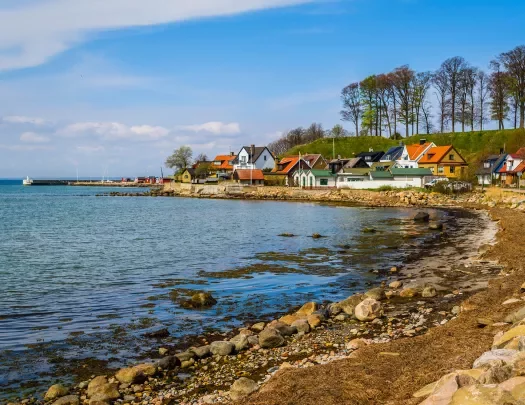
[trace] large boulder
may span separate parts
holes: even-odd
[[[295,327],[296,328],[298,332],[309,333],[310,331],[310,325],[308,321],[309,320],[303,319],[298,319],[300,320],[296,320],[291,326]]]
[[[190,350],[176,354],[174,355],[182,362],[187,361],[195,357],[195,353],[193,351]]]
[[[276,329],[283,336],[290,336],[298,332],[296,328],[279,321],[273,321],[267,326]]]
[[[217,300],[208,292],[198,292],[193,294],[190,300],[186,302],[187,307],[192,308],[200,309],[201,308],[208,308],[216,304],[217,304]]]
[[[166,356],[156,362],[156,367],[165,371],[174,369],[175,368],[181,365],[181,362],[177,357],[173,356]]]
[[[230,398],[234,401],[236,401],[246,397],[254,392],[258,390],[258,386],[256,382],[252,380],[245,377],[241,377],[241,378],[235,381],[232,385],[230,389]]]
[[[525,325],[522,325],[512,328],[503,334],[500,338],[495,340],[493,346],[497,348],[501,348],[506,345],[506,344],[512,340],[517,337],[525,336]]]
[[[79,397],[75,395],[68,395],[60,398],[55,401],[52,405],[79,405]]]
[[[430,215],[426,212],[418,212],[413,216],[413,220],[417,222],[428,222],[430,219]]]
[[[157,373],[157,369],[155,365],[152,363],[145,363],[134,366],[133,368],[147,377],[153,376]]]
[[[351,316],[354,315],[354,310],[357,305],[361,302],[363,301],[364,297],[363,295],[359,294],[348,297],[344,300],[339,302],[338,304],[342,311]]]
[[[311,328],[315,328],[319,327],[322,323],[323,318],[322,317],[321,315],[317,314],[312,314],[307,317],[307,321],[309,325]]]
[[[512,364],[516,358],[516,357],[519,352],[514,350],[500,349],[496,349],[484,353],[477,359],[474,361],[473,366],[474,369],[483,368],[487,369],[494,366],[500,365]]]
[[[356,306],[354,312],[355,312],[355,316],[358,320],[363,321],[371,321],[377,318],[382,316],[382,310],[381,303],[375,299],[367,298]]]
[[[44,400],[46,401],[50,401],[60,397],[66,396],[68,393],[68,389],[62,385],[60,384],[56,384],[54,385],[53,385],[49,388],[44,396]]]
[[[303,316],[307,316],[312,314],[316,311],[318,310],[318,304],[315,302],[307,302],[309,303],[305,303],[297,312],[297,315]]]
[[[241,333],[237,335],[230,339],[230,342],[234,344],[236,352],[240,352],[247,349],[250,345],[248,339],[248,335],[244,334]]]
[[[262,331],[259,335],[259,345],[263,348],[273,348],[281,346],[285,341],[283,337],[279,332],[279,331],[273,328],[269,327]]]
[[[279,321],[288,325],[292,325],[296,320],[301,319],[304,317],[302,316],[288,314],[290,315],[286,315],[280,318]]]
[[[235,345],[231,342],[223,341],[216,341],[211,343],[210,348],[210,352],[214,355],[226,356],[231,354],[234,350],[235,349]]]
[[[399,294],[399,296],[403,298],[411,298],[415,297],[418,293],[418,292],[415,288],[411,287],[405,287]]]
[[[142,372],[141,370],[134,367],[130,367],[128,368],[124,368],[119,370],[115,375],[116,379],[120,382],[130,384],[139,383],[145,380],[146,376]]]
[[[420,405],[448,405],[450,402],[453,396],[458,389],[457,376],[454,372],[443,377],[437,382],[427,386],[422,389],[415,394],[417,398],[418,397],[429,395]]]
[[[208,345],[204,345],[206,346],[194,347],[189,350],[191,351],[199,358],[204,358],[210,355],[210,346]]]
[[[455,392],[449,405],[521,405],[522,401],[517,401],[510,393],[497,386],[470,385],[459,389]]]
[[[91,397],[96,394],[101,386],[103,386],[108,383],[107,377],[105,376],[97,376],[90,381],[87,387],[87,397]]]
[[[375,288],[368,291],[364,294],[366,298],[370,298],[379,301],[383,300],[385,297],[385,293],[383,288]]]

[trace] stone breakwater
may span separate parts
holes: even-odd
[[[158,404],[194,404],[229,403],[249,396],[267,383],[273,375],[283,370],[308,368],[352,357],[359,348],[423,334],[431,328],[440,327],[455,319],[462,310],[461,300],[473,292],[468,289],[469,275],[475,275],[477,282],[489,280],[502,270],[496,263],[474,261],[470,265],[468,274],[462,274],[461,280],[448,278],[425,280],[409,269],[395,267],[381,270],[387,275],[387,280],[379,287],[360,294],[353,295],[339,302],[327,303],[308,302],[296,311],[267,323],[256,322],[231,334],[208,336],[201,344],[180,352],[159,342],[158,353],[160,358],[155,362],[129,366],[109,375],[96,375],[73,386],[52,385],[41,400],[34,398],[23,399],[21,403],[41,403],[59,405]],[[414,220],[428,222],[428,214],[414,215]],[[397,353],[383,352],[385,362]]]

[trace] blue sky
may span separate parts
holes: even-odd
[[[406,64],[417,70],[434,70],[448,57],[461,55],[474,65],[486,69],[490,60],[498,54],[525,42],[521,20],[525,15],[525,3],[516,1],[340,0],[90,0],[2,0],[0,10],[0,177],[76,176],[77,167],[81,176],[101,176],[106,169],[113,176],[157,175],[166,156],[182,144],[191,145],[195,154],[203,152],[211,156],[237,150],[244,144],[265,144],[277,138],[282,131],[299,125],[306,126],[315,121],[329,127],[339,123],[339,90],[350,82]]]

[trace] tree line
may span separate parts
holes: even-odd
[[[510,51],[502,53],[489,63],[490,73],[469,64],[463,57],[458,56],[445,60],[435,72],[416,72],[407,65],[396,68],[391,72],[368,76],[360,82],[351,83],[342,90],[341,97],[343,107],[340,113],[342,120],[352,122],[354,126],[356,135],[388,136],[394,139],[401,137],[400,130],[407,136],[422,133],[442,133],[450,129],[454,132],[477,129],[482,130],[491,119],[497,121],[499,129],[505,129],[505,122],[510,120],[514,127],[524,128],[525,120],[525,46],[519,46]]]

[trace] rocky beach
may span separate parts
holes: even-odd
[[[426,193],[385,191],[380,193],[360,192],[351,197],[352,202],[380,206],[388,205],[425,207],[450,206],[487,210],[499,226],[489,225],[483,232],[484,237],[466,241],[465,257],[449,257],[446,252],[399,267],[375,270],[383,276],[377,287],[338,302],[309,302],[292,312],[269,322],[255,322],[229,332],[204,335],[184,350],[162,343],[162,333],[158,335],[158,362],[129,366],[109,375],[95,375],[73,386],[53,385],[43,398],[20,398],[21,403],[89,404],[94,405],[111,403],[174,404],[229,403],[240,399],[252,404],[311,403],[340,404],[421,403],[422,397],[412,398],[412,394],[448,372],[465,368],[484,351],[490,349],[490,341],[495,333],[508,328],[505,317],[520,305],[521,268],[519,239],[524,221],[520,196],[512,195],[500,198],[479,194],[451,197]],[[414,210],[414,219],[437,232],[446,232],[422,210]],[[213,305],[213,297],[195,294],[188,299],[191,306]],[[326,201],[348,200],[343,193],[329,192]],[[491,247],[498,229],[497,244]],[[363,230],[373,233],[374,229]]]

